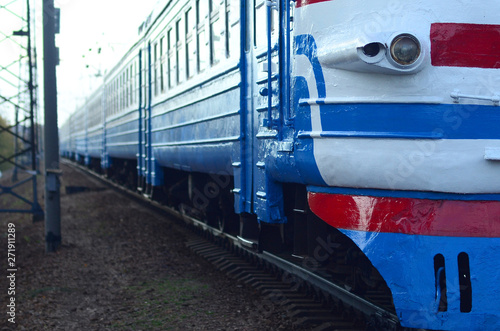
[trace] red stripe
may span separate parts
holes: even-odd
[[[330,0],[297,0],[295,5],[296,9],[298,7],[306,6],[311,4],[323,2],[328,1],[332,1]]]
[[[461,201],[379,197],[357,196],[309,192],[308,197],[310,207],[313,212],[331,226],[341,229],[371,232],[400,233],[418,235],[465,237],[500,237],[500,201]]]
[[[482,68],[500,68],[500,25],[461,24],[453,23],[433,23],[431,27],[430,40],[431,38],[431,60],[433,66],[473,67]]]

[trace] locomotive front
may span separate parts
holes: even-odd
[[[297,160],[315,160],[299,166],[302,177],[308,179],[308,198],[311,210],[324,221],[343,232],[360,248],[382,275],[391,291],[398,316],[403,326],[432,329],[500,329],[500,274],[498,260],[500,249],[500,76],[500,39],[499,2],[491,0],[479,4],[460,1],[413,1],[300,0],[295,3],[293,91],[296,106]]]

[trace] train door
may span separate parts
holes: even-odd
[[[148,43],[146,48],[140,51],[141,75],[141,89],[139,113],[138,134],[138,143],[137,166],[139,177],[138,190],[148,197],[153,199],[153,194],[154,188],[163,185],[163,171],[156,162],[153,152],[152,109],[153,105],[152,100],[153,72],[152,53],[151,43]]]
[[[149,48],[139,50],[138,62],[139,64],[139,71],[138,75],[139,83],[139,103],[138,110],[139,114],[138,119],[138,141],[137,164],[138,179],[137,188],[139,192],[146,193],[147,189],[147,182],[148,166],[147,162],[148,156],[147,140],[148,142],[147,126],[150,107],[149,102],[150,98],[149,94],[150,92],[149,83]]]
[[[255,139],[254,159],[254,211],[257,215],[258,220],[267,223],[281,223],[285,222],[283,210],[282,185],[273,181],[269,175],[270,158],[276,158],[293,151],[292,141],[288,141],[283,129],[287,122],[289,103],[288,75],[290,42],[289,34],[290,2],[285,0],[266,1],[262,0],[255,0],[255,23],[256,75],[255,85],[257,89],[255,99],[256,105],[254,114],[257,125]]]

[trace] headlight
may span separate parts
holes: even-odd
[[[399,64],[404,65],[410,65],[414,63],[419,57],[421,53],[421,47],[419,41],[413,36],[409,34],[401,34],[394,38],[391,44],[390,51],[392,59]]]

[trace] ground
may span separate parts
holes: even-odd
[[[295,329],[283,308],[265,300],[258,292],[229,278],[186,248],[185,243],[190,234],[167,218],[147,209],[138,203],[119,195],[111,189],[67,166],[63,166],[61,202],[62,245],[56,253],[45,253],[44,222],[33,223],[30,215],[0,213],[0,262],[0,312],[0,330],[235,330],[290,330]],[[15,226],[15,271],[10,273],[7,263],[9,223]],[[17,204],[10,196],[0,195],[0,208]],[[66,186],[86,186],[89,190],[72,194],[65,193]],[[15,320],[7,314],[12,298],[15,304]],[[11,184],[9,173],[5,172],[0,185]],[[44,187],[39,176],[39,192],[43,195]]]

